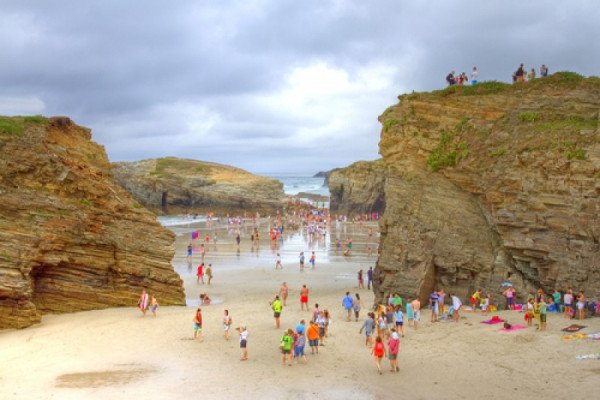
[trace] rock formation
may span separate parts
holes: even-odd
[[[540,287],[547,291],[571,285],[574,290],[584,289],[588,295],[597,296],[600,289],[600,131],[598,125],[600,106],[600,78],[583,78],[574,73],[558,73],[553,76],[518,85],[489,82],[474,86],[456,86],[430,93],[416,93],[400,96],[400,102],[380,116],[382,126],[380,149],[384,165],[385,214],[380,223],[381,235],[380,254],[375,272],[375,292],[378,300],[396,290],[406,297],[418,296],[424,301],[433,288],[440,287],[466,298],[477,288],[489,290],[498,302],[502,281],[511,281],[521,295]],[[370,197],[359,191],[358,198],[341,203],[347,204]]]
[[[374,161],[359,161],[345,168],[340,168],[333,171],[329,176],[330,204],[331,214],[351,215],[373,213],[373,212],[382,213],[385,208],[384,187],[384,164],[382,160]]]
[[[116,181],[140,203],[153,211],[165,213],[203,213],[208,211],[241,213],[246,212],[258,212],[270,214],[282,208],[284,195],[282,183],[275,179],[254,175],[241,169],[214,163],[168,157],[157,159],[149,159],[136,162],[121,162],[113,164],[113,172]]]
[[[39,321],[43,312],[69,312],[116,306],[134,306],[143,287],[154,294],[161,304],[185,304],[185,298],[181,280],[170,264],[174,251],[174,234],[160,225],[155,216],[137,203],[113,181],[109,163],[103,147],[91,141],[90,130],[74,125],[68,118],[15,117],[0,119],[0,194],[2,201],[0,208],[0,328],[23,328]]]

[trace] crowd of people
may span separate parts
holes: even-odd
[[[473,67],[470,73],[470,80],[465,71],[459,74],[457,74],[453,69],[446,77],[446,81],[449,86],[458,85],[464,85],[468,84],[475,85],[479,82],[479,72],[476,65]],[[520,64],[516,71],[512,75],[512,79],[513,83],[520,82],[525,82],[534,80],[537,76],[535,68],[531,68],[528,72],[524,65],[525,64]],[[544,77],[548,76],[549,68],[543,63],[539,70],[539,76]]]

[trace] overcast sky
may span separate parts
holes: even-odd
[[[2,0],[0,7],[0,49],[0,114],[66,115],[93,130],[93,139],[105,146],[111,161],[131,160],[172,155],[235,165],[257,173],[289,172],[310,173],[348,164],[361,159],[377,159],[380,127],[376,117],[397,100],[399,93],[442,88],[449,70],[467,71],[477,64],[481,80],[508,80],[520,62],[531,68],[546,63],[551,71],[572,70],[587,75],[600,75],[600,3],[596,1],[512,1],[508,0],[450,1],[253,0],[233,1],[118,1]]]

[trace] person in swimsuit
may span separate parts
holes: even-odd
[[[315,265],[316,259],[315,252],[313,251],[311,254],[311,256],[309,260],[309,262],[314,270],[315,267]]]
[[[287,282],[283,282],[280,288],[280,297],[284,306],[286,306],[286,303],[289,292],[289,288],[287,284]]]
[[[305,259],[304,252],[300,252],[299,258],[300,270],[302,270],[304,269],[304,265]]]
[[[416,299],[412,301],[412,308],[414,315],[413,326],[415,330],[418,328],[418,324],[420,320],[420,309],[421,305],[420,300]]]
[[[203,341],[201,329],[202,331],[202,317],[201,308],[198,308],[195,315],[193,319],[194,325],[194,339],[197,339],[198,336],[200,336],[200,341]]]
[[[362,269],[358,271],[358,288],[361,289],[361,288],[364,289],[364,284],[363,271]]]
[[[300,289],[300,296],[301,310],[307,309],[305,310],[308,311],[308,297],[309,291],[305,284],[304,286],[303,284],[301,291]]]
[[[275,267],[276,271],[278,269],[282,269],[282,266],[280,253],[277,253],[276,259],[276,263]]]
[[[355,299],[353,299],[352,306],[354,313],[356,323],[357,322],[359,318],[360,311],[362,307],[362,301],[361,301],[359,293],[355,293]]]
[[[197,283],[200,283],[200,280],[204,285],[204,263],[202,263],[198,265],[197,270]]]
[[[159,306],[159,305],[154,295],[152,295],[151,298],[150,308],[154,317],[158,316],[157,315],[157,310]]]
[[[585,319],[585,314],[586,298],[583,290],[581,290],[577,299],[577,301],[578,319],[581,320]]]
[[[225,309],[224,312],[223,322],[224,334],[224,338],[229,341],[229,334],[230,328],[232,324],[232,319],[227,309]]]
[[[210,285],[213,277],[212,272],[212,264],[209,264],[207,268],[206,269],[205,273],[207,277],[207,284]]]

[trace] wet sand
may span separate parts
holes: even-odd
[[[229,398],[340,399],[434,398],[461,399],[482,396],[489,398],[533,398],[594,397],[600,377],[600,360],[576,360],[575,355],[594,353],[600,349],[600,341],[584,340],[562,341],[560,329],[570,324],[563,316],[549,314],[548,331],[541,333],[532,328],[512,333],[499,333],[499,326],[480,324],[485,316],[465,312],[459,323],[429,323],[429,311],[424,311],[421,326],[416,332],[409,328],[401,343],[398,374],[389,372],[389,362],[384,360],[383,376],[378,374],[359,329],[373,298],[371,291],[359,290],[364,304],[360,322],[347,322],[340,303],[346,291],[357,292],[356,272],[375,264],[375,257],[366,257],[367,226],[347,225],[340,238],[353,237],[353,257],[344,257],[330,248],[332,238],[326,237],[310,246],[303,235],[296,232],[286,234],[280,248],[284,269],[275,271],[275,250],[271,248],[263,224],[260,250],[251,251],[248,225],[238,253],[233,234],[228,236],[223,223],[206,230],[205,224],[172,228],[179,234],[173,264],[184,280],[189,307],[160,307],[157,318],[141,316],[136,307],[44,316],[42,324],[18,331],[14,330],[0,332],[0,399],[152,399]],[[282,330],[276,330],[269,304],[284,280],[291,288],[288,304],[282,312],[282,328],[294,328],[300,319],[309,319],[312,312],[300,311],[298,290],[304,283],[310,288],[310,309],[317,302],[332,313],[331,334],[317,356],[308,355],[308,365],[282,366],[278,346]],[[195,273],[199,258],[195,256],[190,270],[186,261],[185,250],[191,230],[197,228],[202,233],[217,231],[218,243],[208,245],[206,262],[214,264],[213,286],[197,285]],[[249,360],[241,362],[237,334],[234,330],[229,341],[223,339],[222,314],[224,307],[231,311],[234,326],[247,324],[249,333]],[[192,319],[200,292],[206,292],[220,303],[202,307],[204,317],[203,342],[193,340]],[[298,266],[298,252],[316,251],[317,267],[300,272]],[[600,317],[583,321],[585,333],[600,332]],[[524,323],[521,313],[503,311],[498,314],[512,323]]]

